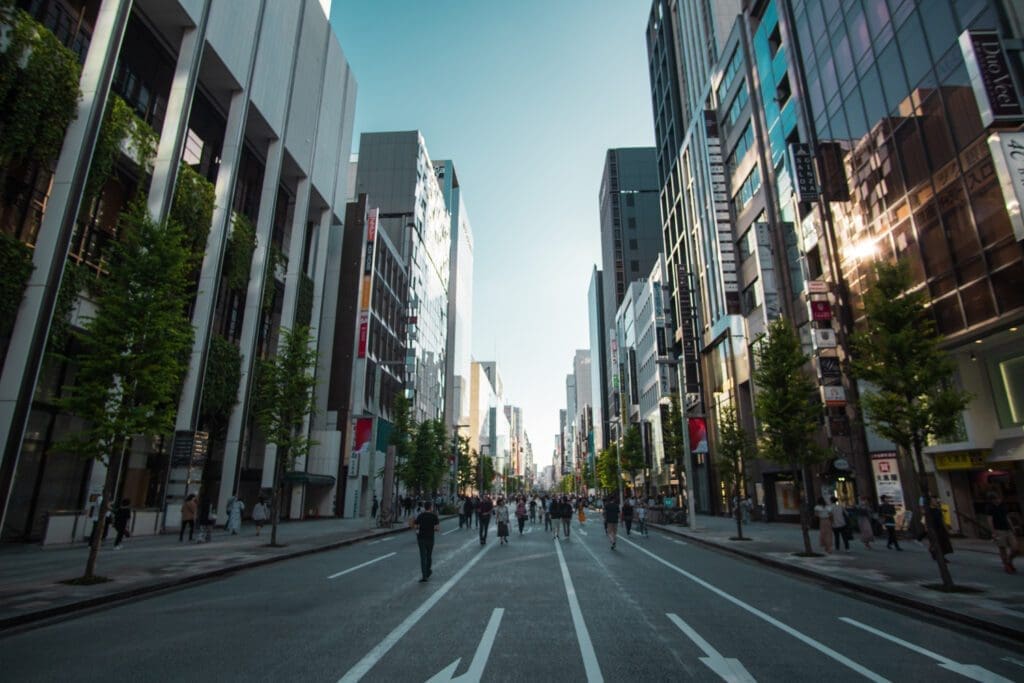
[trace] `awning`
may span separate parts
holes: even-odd
[[[1024,460],[1024,436],[1019,437],[1012,437],[996,440],[992,447],[988,462],[1002,462],[1009,461]]]
[[[294,472],[287,472],[284,476],[284,482],[291,484],[303,484],[311,486],[333,486],[336,480],[335,476],[292,471]]]

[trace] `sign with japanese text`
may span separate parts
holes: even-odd
[[[881,504],[883,495],[888,497],[894,506],[900,510],[903,506],[903,499],[898,462],[895,451],[885,451],[883,452],[874,452],[870,454],[875,482],[875,487],[878,497],[877,503]]]
[[[830,303],[827,301],[810,301],[809,306],[812,320],[819,321],[830,321],[832,318],[832,309]]]

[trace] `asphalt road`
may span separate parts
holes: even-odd
[[[584,535],[575,520],[570,540],[555,541],[538,525],[501,547],[492,533],[486,547],[453,520],[445,522],[434,551],[434,572],[429,583],[419,583],[418,550],[412,534],[403,534],[267,566],[0,639],[0,681],[476,681],[844,681],[849,680],[1024,681],[1024,655],[1017,646],[981,638],[952,624],[933,622],[662,535],[621,537],[616,550],[611,550],[597,521],[587,522]]]

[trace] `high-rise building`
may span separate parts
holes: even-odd
[[[576,350],[573,365],[574,387],[576,393],[574,402],[575,406],[575,414],[573,420],[574,442],[573,466],[575,471],[581,472],[585,462],[592,465],[595,457],[594,446],[591,374],[591,352],[587,349]]]
[[[369,195],[371,203],[380,208],[379,227],[398,248],[406,263],[410,285],[406,323],[406,393],[411,402],[412,416],[416,422],[444,418],[445,382],[447,364],[450,261],[451,255],[451,216],[422,135],[417,131],[366,133],[361,135],[356,186],[358,193]]]
[[[249,1],[242,12],[234,0],[137,2],[108,0],[78,3],[25,3],[42,30],[54,33],[90,68],[81,71],[76,115],[55,158],[32,162],[17,173],[32,182],[0,198],[3,234],[30,247],[32,265],[14,322],[4,328],[0,382],[0,514],[3,538],[38,539],[44,535],[49,511],[81,510],[97,500],[107,468],[53,448],[81,426],[53,401],[75,361],[75,353],[47,355],[46,371],[40,373],[52,326],[79,326],[95,302],[72,271],[103,278],[109,263],[110,245],[119,238],[118,216],[134,196],[144,201],[151,218],[160,223],[174,212],[179,190],[187,186],[213,198],[201,229],[206,243],[198,252],[197,292],[189,307],[194,337],[172,434],[149,434],[131,441],[116,497],[129,499],[133,507],[167,510],[167,517],[151,527],[177,527],[181,497],[196,492],[220,508],[232,494],[251,504],[273,480],[275,453],[253,429],[251,402],[255,359],[276,353],[280,328],[310,323],[317,346],[321,379],[332,350],[329,340],[319,338],[328,273],[337,271],[336,235],[344,217],[356,84],[321,2]],[[140,137],[151,133],[157,146],[150,165],[131,144],[115,148],[109,180],[95,189],[86,184],[104,113],[123,102]],[[302,515],[304,501],[329,507],[334,474],[300,459],[283,514]],[[228,357],[242,369],[233,406],[209,410],[207,384],[234,373],[221,362]],[[238,248],[242,234],[252,235],[253,251]],[[58,297],[62,281],[74,289],[69,297]],[[84,521],[73,526],[79,535],[90,528]]]
[[[607,448],[608,422],[608,393],[605,389],[608,385],[607,344],[607,328],[605,324],[603,302],[603,272],[594,265],[588,290],[588,314],[591,361],[591,397],[593,441],[595,453]]]

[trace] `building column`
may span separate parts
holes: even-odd
[[[188,125],[190,112],[200,69],[211,0],[204,0],[199,25],[184,29],[159,141],[149,191],[147,206],[151,218],[157,223],[163,222],[168,216],[172,203]]]
[[[0,378],[0,438],[3,450],[0,454],[0,528],[4,520],[37,380],[62,279],[66,258],[107,103],[122,42],[132,7],[132,0],[102,0],[79,84],[82,94],[75,119],[68,126],[57,162],[49,196],[33,253],[33,270],[26,287]]]

